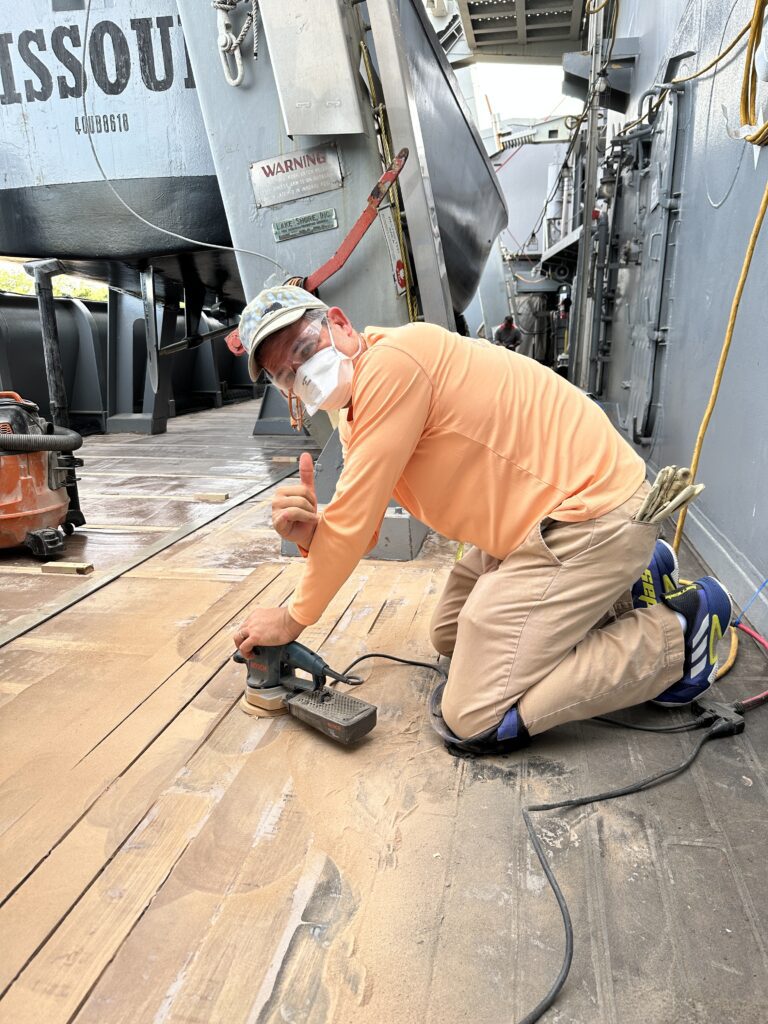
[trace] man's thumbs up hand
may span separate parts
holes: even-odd
[[[314,482],[314,467],[311,454],[304,452],[299,458],[299,482],[280,487],[275,493],[272,504],[272,524],[277,533],[284,539],[292,542],[305,549],[309,548],[319,519]]]
[[[299,471],[300,483],[309,489],[316,506],[316,500],[314,482],[314,464],[311,455],[307,452],[303,452],[299,459]]]

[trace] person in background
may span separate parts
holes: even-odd
[[[494,343],[515,352],[522,341],[522,333],[515,323],[512,315],[508,314],[504,319],[503,323],[497,328],[494,334]]]

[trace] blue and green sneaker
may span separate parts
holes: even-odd
[[[663,600],[669,608],[683,616],[687,624],[684,636],[685,650],[684,669],[682,678],[664,691],[652,702],[667,707],[676,707],[689,704],[707,690],[715,680],[718,668],[717,646],[730,621],[732,614],[732,603],[728,591],[714,577],[705,577],[695,582],[684,585],[663,595]]]

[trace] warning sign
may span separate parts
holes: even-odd
[[[257,206],[266,207],[285,203],[299,198],[316,195],[343,187],[343,181],[338,151],[333,143],[308,149],[295,151],[288,156],[283,156],[252,162],[250,166],[250,175]]]
[[[406,294],[406,280],[405,269],[399,245],[396,226],[391,206],[379,208],[379,220],[382,226],[392,268],[393,277],[398,295]]]

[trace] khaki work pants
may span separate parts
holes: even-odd
[[[652,699],[683,675],[683,631],[674,613],[663,603],[633,611],[629,590],[648,565],[660,528],[632,520],[650,489],[645,481],[629,500],[610,513],[586,522],[568,523],[546,519],[533,529],[523,544],[501,561],[473,547],[452,569],[431,624],[431,639],[437,651],[452,658],[442,702],[443,718],[458,738],[469,739],[497,725],[515,703],[531,736],[566,722],[590,718]]]

